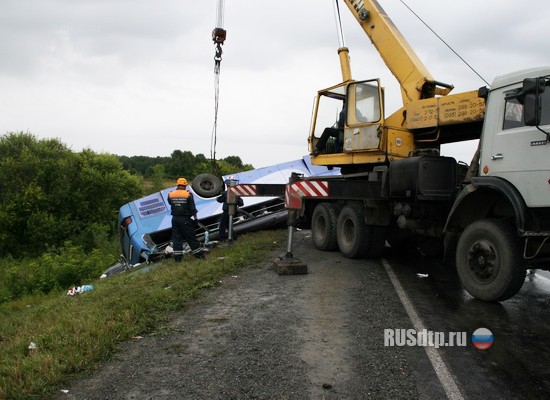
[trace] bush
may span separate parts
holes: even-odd
[[[116,156],[107,154],[97,154],[88,149],[78,153],[73,152],[56,139],[39,140],[29,133],[10,133],[0,137],[0,236],[0,254],[12,256],[18,258],[39,255],[51,248],[62,246],[64,242],[69,240],[89,252],[97,240],[94,233],[98,225],[103,233],[103,227],[115,222],[115,216],[120,206],[141,195],[141,180],[123,169],[120,161]]]
[[[85,284],[90,280],[96,280],[103,271],[116,262],[116,256],[112,245],[87,252],[80,246],[67,242],[62,248],[45,253],[34,259],[25,259],[15,260],[11,258],[5,258],[0,263],[0,303],[19,298],[26,295],[41,293],[48,293],[54,290],[65,290],[71,287]]]

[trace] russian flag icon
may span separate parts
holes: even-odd
[[[485,328],[478,328],[473,332],[472,337],[472,342],[474,346],[478,349],[483,350],[487,349],[491,347],[493,343],[493,334],[489,329]]]

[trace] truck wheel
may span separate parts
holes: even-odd
[[[526,272],[521,254],[519,242],[515,231],[511,225],[504,221],[493,219],[485,219],[474,222],[465,229],[458,242],[456,254],[456,263],[458,275],[465,289],[475,298],[486,301],[503,301],[515,295],[520,289],[524,281]]]
[[[220,178],[212,174],[204,173],[196,176],[193,180],[191,185],[195,193],[202,197],[206,198],[210,198],[219,195],[222,191],[224,185]]]
[[[347,258],[360,258],[365,257],[370,249],[371,245],[369,240],[372,236],[372,227],[366,224],[363,208],[358,204],[347,204],[341,211],[337,223],[337,239],[340,252]]]
[[[324,202],[316,205],[312,215],[311,230],[314,244],[317,249],[325,251],[332,251],[337,250],[338,246],[337,231],[337,223],[339,207],[333,203]]]

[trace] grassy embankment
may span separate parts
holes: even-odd
[[[175,264],[172,259],[164,261],[161,266],[143,273],[137,271],[91,282],[96,289],[72,297],[66,295],[66,291],[27,297],[0,305],[0,399],[16,399],[45,398],[75,374],[89,370],[95,363],[112,355],[117,349],[117,344],[135,335],[156,332],[163,329],[163,325],[175,311],[184,309],[188,301],[197,296],[202,289],[216,286],[222,276],[236,272],[238,268],[254,265],[266,259],[267,254],[285,241],[285,230],[278,230],[242,235],[234,246],[212,250],[207,260],[196,260],[187,255],[182,264]],[[30,341],[36,343],[36,350],[29,350]]]

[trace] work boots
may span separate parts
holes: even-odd
[[[201,259],[207,258],[206,257],[206,255],[209,251],[210,250],[205,247],[201,247],[200,250],[193,254],[196,258]]]

